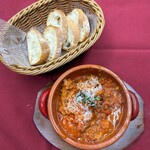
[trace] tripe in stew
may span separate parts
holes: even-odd
[[[107,137],[114,132],[121,119],[122,109],[123,109],[122,102],[123,104],[122,96],[117,85],[112,79],[104,77],[100,75],[96,76],[97,75],[86,75],[88,76],[83,76],[73,79],[73,80],[69,78],[64,80],[61,89],[58,110],[58,116],[61,126],[68,137],[76,141],[83,143],[95,143],[100,141]]]

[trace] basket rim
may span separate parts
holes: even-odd
[[[36,75],[48,72],[49,71],[51,71],[69,62],[87,50],[98,40],[102,32],[105,25],[105,20],[103,12],[100,6],[93,0],[82,0],[83,2],[87,2],[93,6],[97,11],[97,14],[95,11],[95,13],[97,16],[97,23],[96,27],[99,26],[102,28],[98,28],[97,33],[96,30],[83,42],[81,44],[80,42],[78,46],[65,54],[54,60],[53,60],[41,65],[35,66],[26,67],[22,66],[14,65],[7,65],[4,60],[2,56],[0,54],[0,59],[3,64],[11,70],[20,74],[29,75]],[[8,23],[13,24],[17,20],[33,10],[40,7],[45,4],[50,3],[54,0],[41,0],[36,2],[35,2],[32,4],[23,9],[13,16],[8,20]],[[86,48],[85,48],[80,52],[75,50],[78,48],[78,50],[81,46],[81,48],[88,43]],[[70,56],[70,60],[67,60],[67,62],[61,61],[64,58],[68,56],[68,55]],[[56,65],[56,67],[51,67],[52,63]],[[43,69],[46,65],[46,69],[45,70],[41,70],[42,67]],[[77,53],[77,55],[71,54],[73,53]],[[100,23],[100,19],[102,20]],[[36,72],[33,72],[34,71]]]

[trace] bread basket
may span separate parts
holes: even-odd
[[[64,11],[66,13],[70,12],[74,7],[79,6],[86,8],[96,16],[97,16],[97,20],[96,25],[94,30],[88,38],[84,42],[80,43],[77,47],[66,53],[60,57],[54,60],[38,66],[34,66],[26,67],[15,65],[7,65],[2,56],[0,54],[0,59],[2,63],[8,67],[11,70],[18,73],[28,75],[36,75],[45,73],[53,70],[69,62],[87,50],[97,41],[101,34],[103,30],[105,23],[104,16],[102,10],[98,4],[93,0],[41,0],[37,2],[36,2],[24,9],[19,12],[8,21],[11,24],[26,32],[32,27],[35,26],[41,26],[41,25],[46,23],[47,15],[48,17],[49,12],[55,9],[59,9]]]

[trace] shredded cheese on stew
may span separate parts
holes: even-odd
[[[105,77],[92,75],[82,76],[77,78],[73,80],[69,79],[65,79],[62,85],[60,98],[59,103],[58,117],[60,121],[60,124],[67,135],[71,138],[77,141],[87,143],[93,143],[98,142],[113,133],[120,121],[123,107],[122,108],[123,99],[119,87],[110,79]]]

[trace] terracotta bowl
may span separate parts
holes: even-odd
[[[83,149],[98,149],[106,147],[112,144],[118,140],[123,134],[126,131],[131,120],[135,119],[138,114],[139,108],[137,99],[134,93],[133,93],[127,89],[123,81],[114,73],[108,69],[98,65],[81,65],[70,69],[61,75],[54,83],[51,88],[44,92],[41,97],[39,101],[39,108],[42,114],[49,119],[54,129],[62,139],[71,145],[78,148]],[[84,144],[74,141],[68,137],[67,136],[60,125],[58,119],[56,111],[57,108],[56,108],[59,98],[61,85],[63,81],[65,78],[69,78],[73,79],[80,76],[93,74],[97,76],[99,72],[103,76],[108,77],[112,79],[117,85],[121,90],[123,97],[124,101],[123,106],[124,104],[123,115],[121,121],[116,130],[109,136],[105,138],[101,142],[94,144]]]

